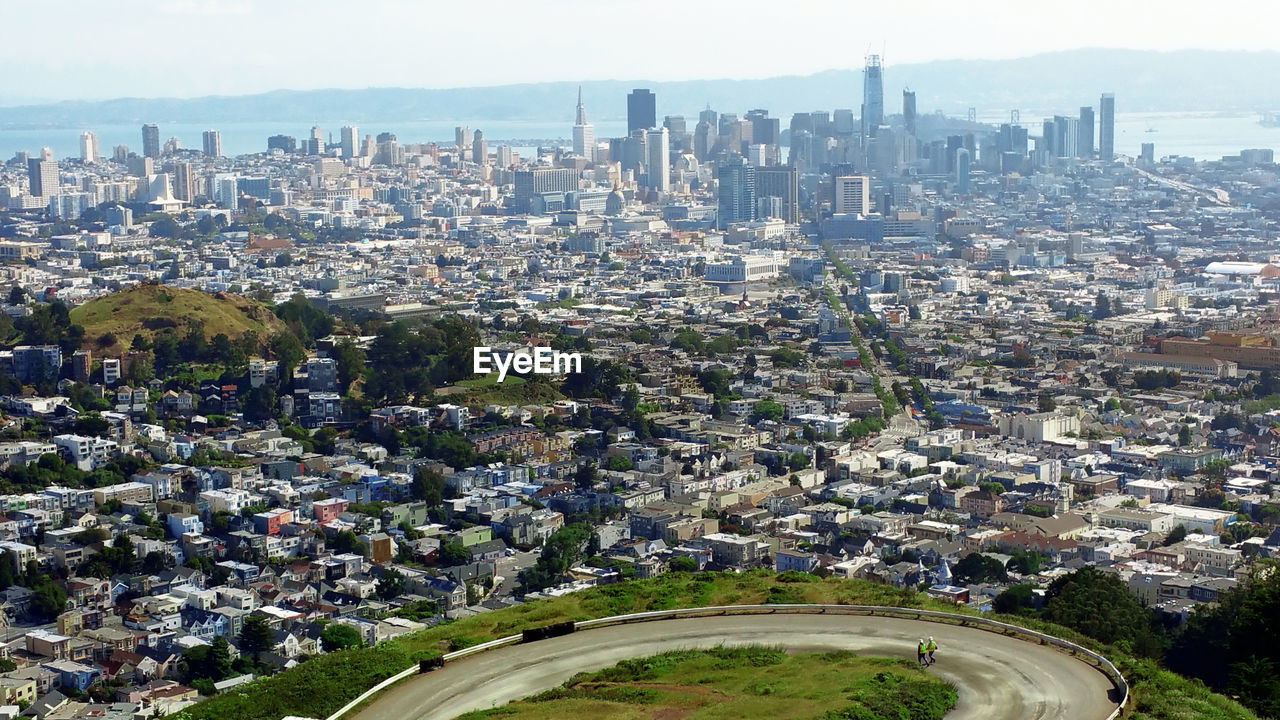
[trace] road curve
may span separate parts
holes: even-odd
[[[1096,668],[1052,647],[974,628],[897,618],[838,615],[780,614],[719,616],[664,620],[586,630],[556,638],[492,650],[449,663],[441,669],[397,684],[360,710],[357,720],[449,720],[464,712],[498,706],[559,685],[578,672],[596,670],[627,659],[683,648],[706,648],[721,644],[769,644],[800,650],[846,649],[869,655],[913,658],[918,638],[933,636],[939,647],[937,664],[930,670],[955,684],[960,698],[947,720],[1105,720],[1116,707],[1108,697],[1113,684]]]

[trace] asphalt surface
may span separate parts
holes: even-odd
[[[353,716],[362,720],[449,720],[468,711],[499,706],[560,684],[579,672],[596,670],[626,659],[682,648],[706,648],[721,644],[767,644],[798,650],[849,649],[866,655],[914,658],[917,639],[933,636],[940,649],[931,671],[955,684],[960,698],[947,720],[1104,720],[1115,707],[1109,696],[1112,686],[1108,678],[1093,666],[1049,647],[977,629],[905,619],[857,616],[788,614],[784,615],[722,616],[647,622],[589,630],[528,644],[519,644],[471,656],[396,685]]]

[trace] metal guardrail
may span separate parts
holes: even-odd
[[[622,624],[714,615],[741,615],[791,613],[800,614],[848,614],[852,615],[898,617],[922,621],[955,624],[974,627],[986,631],[1038,640],[1042,644],[1052,645],[1068,652],[1074,656],[1086,658],[1107,676],[1119,693],[1117,707],[1106,720],[1117,719],[1129,701],[1129,685],[1118,668],[1104,656],[1070,641],[1011,624],[976,616],[903,607],[850,605],[779,604],[775,605],[751,605],[717,606],[650,611],[575,622],[575,631]],[[381,691],[420,672],[417,664],[377,684],[329,716],[326,720],[337,720]],[[445,663],[479,653],[520,642],[523,635],[510,635],[443,655]]]

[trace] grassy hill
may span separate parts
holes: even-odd
[[[205,700],[172,716],[177,720],[277,720],[289,714],[324,718],[368,688],[419,660],[553,622],[587,619],[650,610],[732,604],[795,603],[863,604],[934,609],[980,614],[967,608],[947,604],[919,593],[861,580],[822,579],[806,574],[756,570],[743,573],[667,573],[656,578],[606,585],[549,599],[536,600],[454,621],[384,641],[375,647],[345,650],[317,656],[290,669],[251,682]],[[1031,617],[988,615],[994,618],[1056,635],[1096,649],[1116,662],[1131,684],[1133,718],[1140,720],[1259,720],[1258,716],[1226,697],[1209,691],[1200,681],[1185,678],[1159,667],[1152,661],[1132,658],[1119,648],[1105,646],[1070,630]]]
[[[847,651],[816,653],[788,653],[773,647],[718,647],[707,651],[683,650],[623,662],[600,671],[579,674],[561,686],[508,705],[464,714],[457,720],[487,720],[492,717],[513,720],[561,720],[605,718],[624,720],[648,720],[654,718],[683,718],[688,720],[853,718],[879,720],[903,717],[906,710],[914,720],[938,720],[956,703],[957,690],[910,661],[859,656]]]
[[[211,293],[156,284],[141,284],[92,300],[70,310],[71,321],[85,328],[85,345],[97,352],[117,355],[128,347],[136,333],[150,340],[165,327],[172,327],[179,335],[184,334],[190,319],[201,319],[206,340],[222,332],[234,340],[247,331],[254,331],[262,342],[285,327],[269,308],[249,298],[228,293]],[[104,345],[99,340],[105,335],[114,335],[116,343]]]

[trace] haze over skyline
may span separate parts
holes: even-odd
[[[190,97],[250,94],[269,90],[378,87],[451,88],[560,80],[762,78],[861,67],[866,53],[884,54],[887,65],[949,59],[1007,59],[1060,50],[1101,47],[1166,51],[1179,49],[1275,50],[1271,29],[1280,12],[1267,3],[1233,0],[1216,3],[1212,14],[1189,0],[1120,3],[1082,0],[1065,13],[989,0],[962,3],[922,0],[908,23],[898,7],[830,2],[789,9],[757,0],[687,4],[669,0],[653,0],[638,13],[630,3],[562,0],[549,4],[494,0],[477,13],[474,5],[377,0],[361,3],[278,1],[127,0],[110,4],[73,0],[7,6],[5,24],[18,29],[0,49],[0,63],[18,68],[0,93],[2,105],[125,97]],[[51,42],[78,52],[50,52]]]

